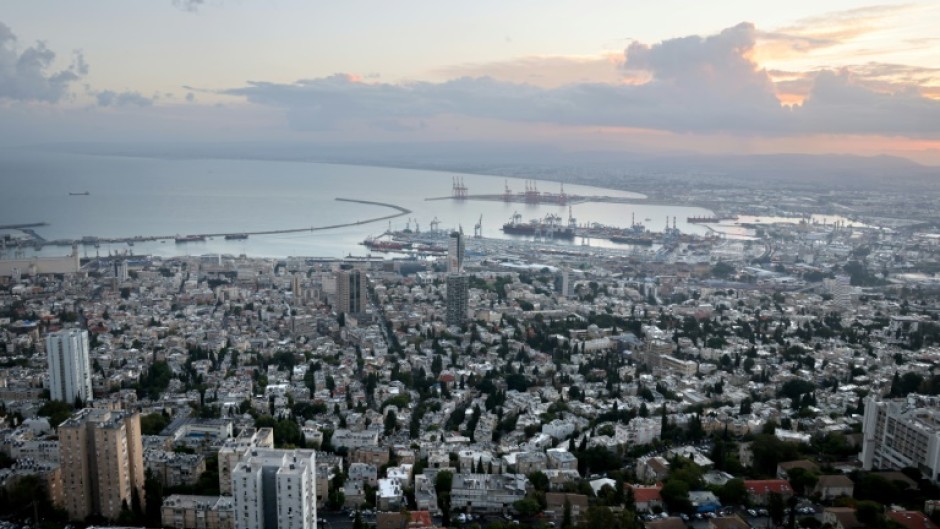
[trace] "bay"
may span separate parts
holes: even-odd
[[[262,257],[366,255],[367,251],[359,243],[367,237],[379,235],[389,228],[399,230],[408,226],[428,230],[432,220],[439,220],[441,230],[462,227],[469,236],[481,216],[484,237],[507,238],[499,228],[517,212],[526,220],[553,214],[567,221],[569,207],[555,204],[529,204],[468,200],[425,200],[430,197],[450,196],[453,179],[460,178],[470,194],[501,194],[507,184],[515,193],[524,190],[523,180],[425,170],[299,162],[229,159],[171,159],[0,151],[0,225],[46,221],[48,225],[35,230],[47,240],[99,237],[170,236],[203,233],[231,233],[311,227],[355,222],[387,215],[395,211],[381,206],[335,201],[336,197],[390,203],[412,210],[411,214],[391,220],[322,231],[256,236],[243,240],[228,240],[218,237],[200,243],[138,242],[130,249],[125,243],[81,248],[83,255],[114,252],[167,256],[221,253]],[[665,226],[666,217],[676,217],[681,232],[704,234],[708,228],[686,222],[687,217],[710,215],[710,211],[696,207],[643,204],[587,203],[574,205],[570,211],[579,224],[595,223],[628,227],[634,218],[656,232]],[[643,198],[635,193],[577,185],[564,185],[567,194]],[[25,255],[64,255],[68,247],[45,246],[41,250],[25,249]],[[558,193],[561,187],[558,182],[534,181],[540,191]],[[612,245],[608,241],[591,242],[598,245]],[[88,192],[87,196],[69,195]]]

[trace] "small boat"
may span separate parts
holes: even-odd
[[[90,192],[86,191],[82,192],[71,192],[70,191],[69,196],[89,196],[90,194]]]

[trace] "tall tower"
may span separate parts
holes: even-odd
[[[464,236],[462,230],[454,231],[450,234],[448,253],[447,272],[454,274],[462,272],[465,249]]]
[[[258,449],[251,451],[246,459],[236,465],[232,472],[232,486],[236,529],[317,529],[316,490],[316,466],[314,450],[290,450]]]
[[[117,519],[125,506],[131,510],[137,501],[143,507],[145,500],[140,416],[138,412],[124,412],[93,408],[87,408],[77,412],[59,426],[60,449],[63,489],[68,492],[64,495],[64,506],[72,520],[83,520],[90,515],[99,515],[112,520]]]
[[[360,269],[355,269],[350,265],[342,265],[340,270],[337,273],[336,282],[337,311],[346,314],[357,314],[363,312],[368,304],[367,297],[367,280],[364,273]]]
[[[89,402],[93,398],[89,354],[89,343],[87,330],[70,329],[48,334],[46,338],[46,348],[49,370],[49,387],[51,399],[71,403],[77,399],[83,402]]]
[[[291,279],[291,285],[293,301],[296,303],[301,301],[303,297],[303,292],[302,287],[301,278],[300,274],[294,274]]]
[[[467,320],[468,306],[469,276],[464,275],[449,275],[446,281],[447,290],[446,295],[446,322],[449,326],[454,325],[458,326],[463,324]]]

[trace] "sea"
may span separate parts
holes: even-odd
[[[585,203],[570,206],[473,200],[427,200],[436,197],[450,197],[457,178],[470,194],[502,194],[507,185],[513,193],[523,191],[527,182],[521,179],[426,170],[304,162],[239,159],[178,159],[110,156],[6,150],[0,153],[0,225],[46,222],[34,231],[46,240],[148,236],[183,236],[191,234],[249,232],[327,226],[364,221],[394,213],[393,209],[377,205],[336,201],[340,198],[396,204],[412,213],[392,219],[320,231],[252,236],[240,241],[214,237],[203,242],[176,243],[172,240],[79,246],[82,256],[125,254],[164,256],[225,254],[258,257],[339,257],[368,255],[362,241],[390,230],[428,230],[434,221],[443,230],[462,229],[469,237],[479,222],[484,237],[510,238],[499,229],[517,213],[526,221],[556,214],[566,224],[570,214],[579,223],[627,227],[635,220],[654,232],[664,229],[667,218],[675,217],[680,231],[705,235],[709,227],[685,222],[688,217],[712,215],[707,209],[676,205]],[[567,194],[644,198],[641,194],[565,183],[564,190]],[[68,254],[69,247],[47,245],[38,250],[29,247],[22,250],[23,256]],[[542,192],[560,193],[561,183],[538,180],[535,174],[531,183]],[[591,245],[611,246],[610,241],[592,240]],[[553,242],[560,245],[582,244],[582,240]]]

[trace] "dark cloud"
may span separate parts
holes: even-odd
[[[844,72],[817,72],[804,81],[807,98],[802,106],[781,106],[772,77],[751,59],[758,34],[753,25],[744,22],[712,36],[675,38],[651,45],[632,43],[625,51],[624,70],[634,78],[649,79],[639,84],[574,83],[552,88],[498,81],[487,77],[464,77],[440,83],[421,82],[405,84],[364,82],[353,76],[342,74],[287,84],[259,82],[224,91],[228,95],[241,96],[254,103],[284,109],[293,127],[304,130],[329,130],[349,120],[373,124],[376,128],[387,128],[389,123],[403,123],[435,116],[455,115],[523,122],[540,122],[567,125],[614,126],[696,133],[723,132],[737,134],[775,135],[813,133],[840,134],[890,134],[940,137],[940,102],[926,98],[909,86],[887,94],[877,91]]]
[[[152,105],[155,98],[149,98],[135,91],[131,91],[117,92],[109,90],[106,90],[95,93],[95,97],[98,105],[102,107],[119,106],[134,106],[143,107]]]
[[[71,84],[87,74],[88,66],[80,52],[75,52],[72,63],[68,68],[57,71],[50,71],[57,55],[41,41],[20,51],[17,45],[17,38],[9,27],[0,22],[0,99],[8,99],[20,101],[33,101],[56,102],[68,96]]]

